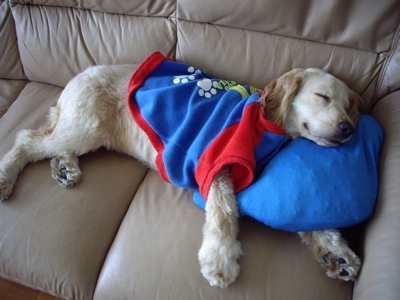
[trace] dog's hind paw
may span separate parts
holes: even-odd
[[[299,232],[299,235],[304,243],[309,246],[319,264],[326,272],[327,276],[336,279],[347,281],[355,280],[361,267],[361,260],[351,249],[338,230],[321,230],[323,231],[303,232]]]
[[[345,281],[354,281],[360,269],[361,263],[360,258],[353,253],[350,249],[348,249],[342,253],[338,254],[331,252],[326,253],[321,259],[321,265],[326,269],[326,273],[329,277]]]
[[[208,280],[210,285],[224,288],[233,283],[239,274],[240,266],[237,261],[242,253],[241,247],[239,241],[235,240],[225,239],[225,241],[217,243],[214,242],[204,241],[198,255],[202,274]]]
[[[51,161],[52,178],[56,180],[60,186],[64,188],[69,187],[75,184],[80,180],[81,176],[81,172],[78,165],[77,160],[68,160],[62,157],[54,157]]]

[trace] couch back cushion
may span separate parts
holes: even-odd
[[[0,4],[0,67],[0,78],[9,79],[14,79],[18,80],[25,79],[21,62],[18,50],[17,36],[16,36],[14,20],[13,20],[10,8],[7,2],[3,1]],[[5,94],[10,94],[3,91],[0,94],[0,98],[4,95]],[[4,104],[0,99],[0,107],[0,111]],[[5,85],[1,85],[1,89],[5,89]]]
[[[101,64],[138,63],[150,53],[157,50],[164,54],[197,66],[219,77],[262,87],[278,76],[293,68],[319,67],[339,77],[364,97],[362,111],[369,111],[376,98],[385,94],[380,90],[382,79],[391,86],[386,92],[397,87],[398,81],[389,82],[383,71],[387,69],[386,63],[393,53],[396,32],[400,19],[400,2],[395,0],[360,0],[348,2],[327,0],[323,1],[286,1],[284,6],[280,0],[257,0],[247,1],[233,0],[129,1],[99,1],[14,0],[12,10],[16,20],[20,54],[27,77],[31,80],[64,86],[70,78],[90,65]]]

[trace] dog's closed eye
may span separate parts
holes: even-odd
[[[326,95],[318,93],[314,93],[315,95],[321,98],[327,102],[331,101],[330,100],[330,98]]]

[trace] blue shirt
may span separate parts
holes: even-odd
[[[217,79],[196,68],[186,64],[170,60],[156,51],[141,65],[133,75],[129,84],[128,104],[133,117],[138,124],[146,133],[157,152],[156,165],[162,178],[176,186],[198,190],[206,198],[213,179],[224,166],[231,165],[231,173],[236,193],[252,183],[257,173],[260,173],[268,162],[288,140],[282,128],[264,118],[259,104],[260,90],[250,86],[242,86],[233,81]]]

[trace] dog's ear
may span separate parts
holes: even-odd
[[[268,84],[263,91],[260,100],[261,108],[265,118],[283,127],[286,121],[286,118],[296,95],[302,83],[304,70],[302,69],[293,69],[293,70],[284,74],[284,75]]]
[[[347,113],[354,125],[357,123],[359,116],[359,107],[361,103],[361,96],[360,96],[355,92],[352,90],[350,90],[349,95],[349,106],[347,109]]]

